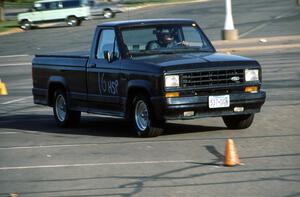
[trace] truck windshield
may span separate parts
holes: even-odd
[[[166,25],[126,28],[121,30],[124,45],[128,55],[133,56],[140,56],[162,54],[169,54],[191,52],[214,52],[214,50],[209,43],[205,37],[195,24],[189,25]]]

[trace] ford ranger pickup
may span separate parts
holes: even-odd
[[[153,137],[161,134],[166,120],[182,120],[206,117],[222,117],[226,126],[231,129],[246,129],[252,124],[255,113],[259,112],[265,101],[266,93],[261,89],[262,81],[261,65],[255,60],[239,56],[217,53],[214,47],[198,25],[193,20],[183,19],[150,19],[148,20],[138,20],[107,22],[97,26],[92,43],[90,52],[86,54],[37,55],[33,58],[32,65],[33,89],[34,103],[53,107],[54,116],[58,125],[63,127],[74,126],[79,123],[81,112],[91,113],[122,118],[132,123],[133,130],[140,136]]]

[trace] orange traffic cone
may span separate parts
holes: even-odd
[[[228,139],[226,145],[225,157],[224,161],[224,165],[227,166],[231,166],[240,165],[240,162],[236,147],[232,139]]]
[[[0,95],[8,95],[8,94],[5,83],[1,81],[1,78],[0,81]]]

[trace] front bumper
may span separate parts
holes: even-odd
[[[158,119],[172,120],[181,119],[192,119],[206,117],[217,117],[229,115],[248,114],[255,113],[259,112],[266,99],[266,94],[264,91],[260,91],[257,93],[230,93],[230,106],[225,108],[210,109],[208,106],[208,96],[192,96],[188,97],[168,98],[152,98],[152,103],[154,108],[155,114]],[[194,111],[194,116],[183,116],[185,111]],[[243,107],[245,111],[239,112],[235,112],[234,109],[236,107]]]

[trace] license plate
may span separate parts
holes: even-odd
[[[229,107],[230,105],[230,96],[228,95],[223,95],[219,96],[209,96],[209,108],[222,108]]]

